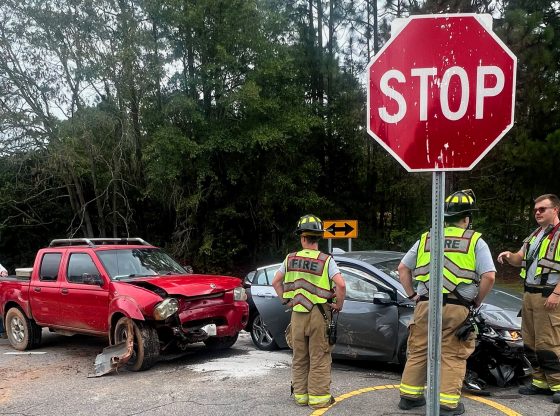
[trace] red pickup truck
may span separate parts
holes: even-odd
[[[161,354],[184,350],[188,344],[202,341],[211,348],[227,348],[233,345],[248,319],[248,308],[245,291],[240,279],[233,277],[197,274],[189,274],[165,252],[138,238],[122,239],[90,239],[54,239],[48,248],[39,250],[29,277],[25,278],[16,276],[0,278],[0,310],[9,342],[15,349],[25,350],[40,346],[43,327],[65,335],[80,333],[108,337],[110,345],[126,341],[130,319],[134,333],[134,348],[127,367],[135,371],[151,368]]]

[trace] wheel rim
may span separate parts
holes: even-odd
[[[128,337],[127,327],[128,326],[124,325],[118,328],[117,327],[116,343],[125,342],[127,342],[126,341]],[[133,350],[131,355],[128,361],[129,364],[135,364],[137,359],[137,351],[138,345],[137,345],[135,337],[133,337]]]
[[[17,316],[13,316],[10,323],[11,329],[11,333],[14,340],[18,343],[24,342],[23,341],[25,337],[25,325],[23,321]]]
[[[274,340],[267,327],[259,314],[255,319],[252,326],[253,330],[253,335],[254,333],[256,341],[262,346],[268,346],[272,344]]]

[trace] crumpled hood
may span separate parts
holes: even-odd
[[[132,284],[145,282],[158,287],[164,290],[170,295],[182,295],[187,297],[207,295],[215,293],[219,293],[233,289],[242,286],[241,280],[237,278],[225,276],[188,274],[190,275],[174,275],[149,278],[136,279],[126,282]]]
[[[504,309],[493,305],[483,304],[480,308],[480,313],[488,325],[496,329],[496,328],[521,331],[521,317],[518,317],[518,310]]]

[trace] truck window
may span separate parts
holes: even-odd
[[[61,253],[45,253],[42,258],[39,277],[40,281],[56,281],[58,277],[59,268],[62,256]]]
[[[171,274],[184,274],[187,272],[162,250],[149,248],[150,249],[125,249],[97,251],[98,257],[113,281],[114,280],[129,279],[137,277],[162,275]]]
[[[96,276],[100,276],[100,274],[89,254],[83,253],[72,253],[70,256],[68,265],[67,278],[68,282],[73,283],[83,283],[83,276],[86,275]]]

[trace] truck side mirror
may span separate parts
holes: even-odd
[[[84,284],[93,285],[97,285],[101,287],[104,285],[104,281],[100,275],[94,275],[86,273],[85,272],[82,276],[82,283]]]

